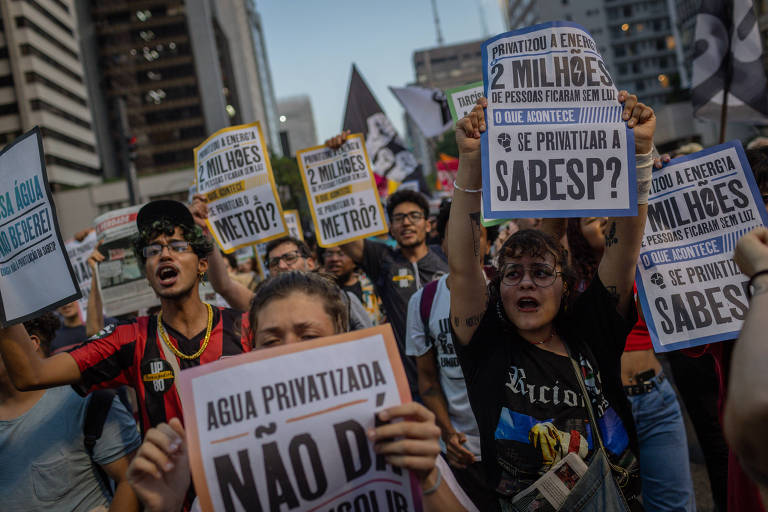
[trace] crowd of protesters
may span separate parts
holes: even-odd
[[[206,227],[207,208],[204,196],[196,196],[190,205],[168,200],[151,201],[138,212],[135,253],[161,305],[159,310],[131,318],[104,318],[97,286],[90,292],[86,323],[76,302],[0,332],[0,510],[128,510],[177,511],[197,508],[190,472],[182,408],[174,380],[163,377],[228,356],[390,323],[415,401],[379,412],[382,422],[369,436],[391,464],[412,470],[419,481],[426,510],[517,510],[512,499],[571,453],[616,481],[613,489],[630,510],[696,511],[683,413],[686,409],[704,454],[714,503],[719,511],[762,511],[761,490],[768,482],[768,449],[761,439],[762,419],[768,415],[768,354],[763,341],[768,315],[768,229],[757,229],[740,240],[735,259],[752,284],[752,304],[739,340],[657,356],[637,303],[635,273],[646,216],[652,168],[665,165],[670,157],[653,158],[654,111],[623,90],[624,120],[635,133],[638,211],[635,217],[563,219],[521,219],[488,228],[480,221],[481,135],[485,130],[484,99],[455,128],[460,160],[452,199],[445,199],[436,213],[421,193],[402,189],[386,198],[390,243],[373,238],[324,249],[290,236],[268,242],[265,261],[240,264],[217,249]],[[746,152],[762,194],[768,193],[768,150],[756,148]],[[212,305],[200,299],[199,286],[207,278],[224,305]],[[569,510],[589,492],[575,491],[561,510]],[[95,269],[103,258],[97,246],[88,263]],[[339,148],[348,134],[344,132],[325,143]],[[259,267],[265,267],[271,276],[260,281]]]

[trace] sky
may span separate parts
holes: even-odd
[[[276,99],[305,94],[310,96],[319,144],[340,131],[352,64],[355,63],[383,109],[403,137],[403,109],[387,86],[405,86],[415,80],[412,58],[413,51],[438,46],[430,0],[257,0],[256,5],[261,15]],[[505,31],[498,0],[435,0],[445,45],[480,39]],[[489,33],[485,33],[481,21],[481,7]]]

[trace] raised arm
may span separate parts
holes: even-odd
[[[485,131],[484,109],[487,105],[485,98],[481,98],[470,114],[458,122],[456,128],[456,139],[459,151],[459,165],[455,183],[454,196],[446,235],[448,243],[448,259],[451,277],[451,293],[450,300],[451,322],[459,343],[468,344],[487,308],[488,298],[482,265],[483,255],[480,249],[481,229],[481,216],[480,212],[481,196],[481,163],[480,134]]]
[[[730,372],[724,420],[724,431],[729,444],[750,476],[763,486],[768,485],[768,449],[756,434],[764,430],[768,415],[768,348],[765,342],[765,334],[768,330],[768,274],[762,274],[754,279],[749,311],[742,327],[738,341],[734,346],[731,367],[739,370]],[[759,272],[768,270],[768,229],[761,227],[743,236],[737,244],[734,259],[745,275],[752,276]]]
[[[598,274],[603,284],[616,300],[617,310],[624,316],[628,315],[633,299],[633,287],[635,275],[635,269],[639,255],[647,214],[647,205],[651,179],[653,139],[656,123],[655,114],[651,108],[639,102],[635,96],[621,90],[618,100],[624,103],[623,119],[627,122],[627,126],[633,129],[635,139],[638,198],[638,214],[633,217],[620,217],[610,218],[606,235],[606,247],[598,269]]]
[[[43,357],[36,349],[36,345],[30,338],[23,325],[19,324],[4,328],[0,328],[0,354],[13,384],[18,390],[25,391],[54,387],[59,385],[74,384],[80,381],[81,374],[76,362],[69,353],[59,353],[47,358]]]
[[[86,327],[86,336],[89,337],[96,335],[104,326],[103,304],[97,280],[98,264],[105,259],[99,248],[102,242],[99,242],[94,249],[87,261],[92,273],[92,284],[90,290],[87,304]]]
[[[253,297],[253,292],[245,286],[230,277],[223,258],[219,252],[217,244],[214,242],[214,249],[208,257],[208,278],[214,290],[225,299],[231,308],[242,311],[248,311]],[[197,193],[194,197],[193,202],[190,206],[190,210],[197,225],[201,227],[206,236],[211,236],[206,223],[208,215],[208,210],[205,197]]]

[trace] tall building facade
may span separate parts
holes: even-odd
[[[152,174],[193,167],[193,149],[211,133],[226,126],[261,120],[267,141],[273,141],[274,109],[264,99],[263,81],[271,81],[263,49],[263,38],[259,39],[261,53],[256,52],[254,34],[261,29],[253,25],[258,19],[253,0],[159,0],[138,2],[129,0],[78,0],[82,27],[82,46],[89,54],[86,59],[89,83],[106,176],[125,176],[130,155],[139,174]]]
[[[295,156],[297,151],[314,146],[318,144],[315,122],[310,97],[305,95],[289,97],[278,99],[279,127],[280,146],[284,156]]]
[[[482,79],[482,56],[481,51],[482,39],[458,44],[446,45],[415,51],[413,55],[413,63],[415,75],[415,85],[430,88],[438,88],[442,90],[471,83]]]
[[[508,30],[513,30],[533,25],[538,22],[538,11],[535,7],[536,0],[499,0],[500,8]]]
[[[73,0],[40,0],[10,1],[2,0],[0,6],[0,146],[10,143],[19,135],[35,126],[39,126],[42,134],[48,176],[51,184],[77,186],[101,181],[100,162],[93,126],[85,75],[78,39],[78,25]]]

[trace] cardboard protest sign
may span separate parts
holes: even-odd
[[[284,210],[283,214],[285,222],[288,232],[291,237],[297,238],[301,240],[304,240],[299,214],[298,210]]]
[[[268,267],[266,260],[267,253],[266,248],[267,243],[255,244],[255,249],[257,257],[256,258],[259,265],[261,275],[265,279],[270,275]]]
[[[84,323],[87,319],[87,304],[90,293],[92,282],[92,273],[87,261],[97,244],[97,236],[95,230],[91,230],[88,234],[81,242],[74,239],[68,240],[65,244],[66,250],[71,264],[73,268],[78,285],[82,295],[78,302],[81,318]]]
[[[0,151],[0,322],[5,326],[25,321],[44,311],[73,301],[81,297],[74,274],[61,237],[45,169],[40,131],[36,126]]]
[[[622,107],[617,100],[618,92],[591,36],[579,25],[567,22],[550,22],[500,35],[486,41],[482,46],[484,87],[488,99],[486,131],[482,136],[483,191],[485,217],[489,219],[524,217],[631,216],[637,213],[635,167],[633,134],[621,119]]]
[[[478,98],[484,95],[483,82],[475,82],[470,84],[446,90],[446,94],[451,114],[454,124],[467,115],[474,107]]]
[[[321,247],[330,247],[387,232],[387,227],[382,207],[362,134],[353,134],[348,137],[346,141],[337,151],[324,146],[318,146],[299,151],[297,157],[304,187],[309,202],[318,242]]]
[[[375,454],[365,432],[375,425],[374,415],[378,410],[411,401],[410,392],[391,328],[387,325],[341,335],[255,351],[182,371],[178,382],[188,437],[192,475],[201,506],[205,512],[239,510],[279,510],[284,503],[291,509],[310,510],[352,510],[351,503],[356,510],[420,510],[420,492],[414,478],[406,471],[387,465],[383,457]]]
[[[225,253],[230,253],[239,248],[257,242],[264,242],[285,235],[286,231],[281,204],[278,196],[266,147],[259,122],[220,129],[194,149],[197,193],[206,195],[209,214],[207,223],[218,244]]]
[[[662,169],[654,171],[646,225],[636,278],[640,300],[655,350],[662,352],[736,338],[748,309],[746,290],[748,278],[742,274],[732,259],[736,242],[740,236],[758,226],[768,223],[768,217],[743,150],[739,141],[733,141],[675,160]]]
[[[136,254],[133,248],[133,241],[139,232],[135,221],[142,204],[105,213],[94,220],[98,240],[103,241],[100,250],[106,259],[98,265],[97,282],[101,293],[105,313],[109,316],[116,316],[159,305],[159,299],[143,274]]]

